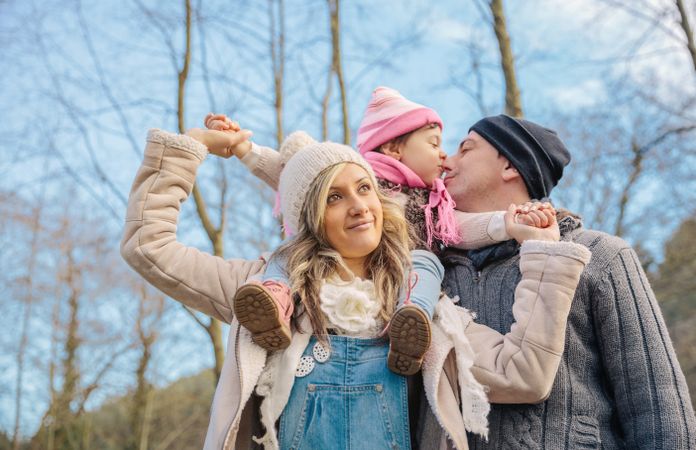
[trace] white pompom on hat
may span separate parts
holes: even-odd
[[[335,165],[348,162],[356,164],[363,168],[369,175],[373,184],[377,189],[377,183],[373,170],[367,162],[359,153],[349,146],[332,142],[318,142],[302,131],[298,131],[289,135],[281,145],[280,151],[281,155],[290,154],[280,175],[279,185],[280,203],[286,230],[289,235],[296,233],[299,229],[300,218],[306,195],[317,176],[324,170]]]

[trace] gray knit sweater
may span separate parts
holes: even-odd
[[[635,253],[624,240],[599,232],[582,229],[579,221],[569,217],[562,221],[563,239],[580,243],[592,250],[592,257],[580,280],[569,317],[565,351],[550,397],[543,403],[536,405],[493,405],[489,416],[490,436],[488,442],[470,435],[470,449],[588,449],[593,448],[696,449],[696,421],[685,381],[657,303]],[[513,323],[512,308],[515,287],[520,279],[518,255],[491,264],[478,272],[462,251],[451,249],[441,256],[446,270],[444,287],[448,294],[459,296],[462,305],[476,312],[478,321],[505,334]]]

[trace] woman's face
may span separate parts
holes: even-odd
[[[350,268],[351,262],[358,262],[366,257],[376,249],[381,240],[383,225],[383,217],[382,206],[368,173],[358,165],[349,163],[339,172],[332,183],[327,196],[324,220],[324,232],[330,245],[339,253]]]

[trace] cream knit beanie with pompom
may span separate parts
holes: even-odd
[[[289,135],[282,144],[279,150],[284,163],[284,167],[280,175],[279,185],[280,203],[287,235],[291,235],[296,233],[299,229],[300,218],[306,195],[311,185],[319,174],[324,170],[335,165],[346,162],[357,164],[363,168],[369,175],[373,184],[377,189],[377,184],[373,170],[361,155],[349,146],[332,142],[318,142],[302,131],[297,131]],[[290,155],[287,160],[283,156]]]

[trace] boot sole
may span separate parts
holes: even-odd
[[[275,301],[261,286],[253,284],[247,284],[238,289],[235,295],[233,305],[234,313],[240,324],[251,332],[253,341],[260,346],[268,351],[272,351],[287,348],[291,340],[291,335],[288,326],[282,322],[279,310]]]
[[[402,375],[412,375],[418,372],[421,368],[424,356],[431,343],[431,334],[430,321],[425,313],[419,308],[411,306],[406,306],[396,311],[391,321],[389,330],[390,346],[388,357],[388,368],[395,373]]]

